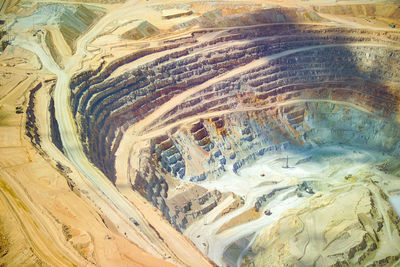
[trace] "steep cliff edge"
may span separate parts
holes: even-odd
[[[340,12],[326,8],[270,8],[244,13],[224,9],[209,20],[199,16],[194,24],[204,28],[194,28],[172,40],[143,39],[133,52],[110,60],[100,56],[95,68],[74,75],[71,81],[71,107],[86,155],[128,197],[130,188],[137,192],[161,212],[172,225],[191,239],[199,249],[219,265],[255,263],[259,266],[269,254],[282,249],[282,257],[271,258],[271,264],[293,264],[297,262],[308,264],[377,264],[382,261],[396,262],[399,248],[389,254],[382,239],[396,244],[398,234],[392,232],[398,225],[385,197],[390,192],[383,179],[377,187],[360,173],[379,164],[395,161],[400,152],[398,124],[399,82],[398,74],[400,33],[395,29],[342,24],[348,20],[327,21],[327,14]],[[299,233],[293,237],[277,230],[289,213],[284,211],[301,206],[295,215],[303,221],[307,231],[299,232],[298,223],[290,219],[288,233]],[[256,236],[263,229],[276,229],[272,235],[279,239],[277,247],[265,245],[263,234]],[[395,169],[386,174],[378,169],[374,174],[394,182],[398,164],[390,164]],[[311,218],[325,217],[333,219],[343,206],[347,211],[340,215],[338,221],[317,223]],[[349,10],[370,9],[343,6],[345,16],[353,16]],[[307,246],[321,248],[321,257],[315,259],[316,251]],[[316,236],[322,232],[325,236],[312,239],[308,235]],[[128,33],[138,40],[137,31]],[[380,222],[385,226],[381,233]]]

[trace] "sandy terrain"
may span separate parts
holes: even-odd
[[[22,265],[37,264],[41,262],[55,266],[74,265],[129,265],[152,266],[156,264],[168,264],[151,256],[123,237],[116,231],[115,227],[98,208],[91,206],[90,202],[77,191],[75,192],[68,186],[66,178],[45,155],[34,148],[24,135],[25,123],[25,117],[21,114],[15,114],[15,106],[21,104],[26,108],[26,100],[29,94],[27,89],[41,81],[37,77],[38,72],[34,70],[35,74],[28,77],[24,82],[25,86],[13,86],[1,100],[0,160],[1,172],[1,207],[2,237],[7,240],[7,246],[2,249],[2,256],[0,260],[1,264]],[[10,71],[11,79],[18,79],[19,74],[25,67],[15,69],[15,73]],[[48,87],[44,86],[39,92],[49,96]],[[40,77],[47,78],[55,77],[42,72]],[[40,126],[46,127],[45,119]],[[25,50],[25,56],[31,55]]]
[[[216,188],[222,191],[233,192],[243,197],[247,201],[244,206],[214,221],[214,212],[209,213],[190,227],[185,233],[200,246],[204,243],[204,251],[216,262],[222,264],[223,253],[227,246],[240,239],[259,231],[277,220],[281,214],[299,206],[312,195],[307,193],[300,197],[293,193],[295,188],[294,184],[304,181],[311,181],[316,184],[316,191],[334,191],[345,186],[352,186],[343,177],[352,173],[356,177],[366,169],[372,169],[376,162],[381,162],[385,157],[378,153],[373,154],[367,151],[356,151],[350,147],[337,148],[333,147],[315,151],[310,151],[305,154],[299,151],[288,152],[264,157],[253,165],[240,171],[238,175],[230,173],[215,181],[208,181],[201,184],[206,187]],[[249,223],[240,224],[219,233],[226,223],[232,221],[237,216],[244,213],[252,207],[257,198],[278,189],[261,211],[268,209],[273,213],[269,216],[262,215],[259,219],[255,218]],[[294,163],[307,157],[311,156],[316,159],[310,162],[294,166]],[[285,156],[289,156],[291,168],[282,170]],[[316,228],[312,225],[308,225],[312,231],[323,231]],[[267,182],[273,184],[260,186]],[[264,173],[265,177],[260,177],[260,173]],[[249,215],[242,215],[247,219]],[[200,232],[198,228],[205,228]],[[203,233],[197,238],[198,233]],[[393,241],[394,247],[397,241]],[[239,264],[242,259],[238,259]]]
[[[332,6],[332,1],[255,1],[248,3],[234,0],[223,3],[202,3],[174,0],[83,1],[50,1],[53,5],[42,8],[48,1],[37,1],[23,5],[7,0],[0,0],[0,13],[5,16],[3,28],[7,34],[7,47],[0,56],[0,265],[102,266],[222,266],[248,264],[262,265],[266,259],[277,266],[286,264],[325,265],[336,263],[329,257],[361,248],[362,241],[373,248],[372,241],[364,237],[379,222],[379,246],[376,253],[358,261],[373,263],[385,258],[388,263],[399,264],[400,242],[396,217],[388,203],[388,195],[398,194],[400,186],[396,174],[380,170],[375,166],[394,159],[380,152],[347,145],[270,153],[236,172],[232,164],[226,166],[225,174],[196,183],[208,192],[216,190],[224,195],[215,207],[196,215],[186,229],[176,229],[164,214],[139,192],[132,189],[142,167],[143,154],[159,136],[187,130],[195,122],[235,114],[290,107],[301,104],[328,104],[358,111],[374,118],[382,117],[363,102],[355,103],[340,99],[318,99],[308,98],[248,105],[241,103],[231,109],[213,109],[206,113],[199,112],[170,123],[165,122],[165,116],[213,85],[251,73],[275,61],[321,49],[345,47],[349,49],[399,49],[399,42],[351,42],[344,44],[319,44],[284,50],[243,64],[179,92],[160,104],[138,121],[115,130],[123,133],[114,150],[115,184],[88,155],[87,145],[80,134],[83,128],[73,111],[71,83],[75,75],[144,49],[155,49],[177,38],[192,38],[200,29],[202,15],[221,7],[223,16],[245,13],[269,7],[300,8],[324,18],[311,25],[373,30],[379,33],[391,30],[393,35],[399,28],[391,28],[391,23],[398,24],[400,19],[388,16],[397,12],[393,5],[386,15],[375,15],[355,9],[346,14],[317,8],[321,5]],[[167,50],[153,53],[117,67],[103,82],[110,82],[122,75],[170,54],[196,46],[206,45],[240,27],[229,25],[218,26],[218,18],[215,25],[192,42]],[[181,57],[181,59],[274,39],[268,36],[249,40],[229,41]],[[138,20],[148,21],[160,31],[133,41],[122,36]],[[170,197],[192,190],[187,176],[170,184],[179,186],[169,190]],[[283,131],[300,144],[304,144],[295,128],[279,114]],[[162,18],[162,11],[177,8],[182,10],[193,9],[195,13],[167,20]],[[62,152],[54,141],[52,119],[57,122]],[[204,149],[199,147],[189,153],[199,158],[209,156]],[[202,159],[203,164],[193,163],[190,170],[205,170],[206,159]],[[309,183],[316,194],[299,190],[303,182]],[[335,213],[345,206],[341,222],[334,222]],[[291,168],[281,168],[286,156],[290,159]],[[54,118],[49,110],[50,101],[54,101]],[[352,237],[348,239],[341,236],[347,228]],[[372,226],[359,227],[363,219]],[[348,1],[334,3],[339,6],[347,5]],[[359,214],[373,214],[366,219]],[[322,238],[309,238],[324,233]],[[306,26],[310,23],[298,21]],[[168,173],[168,179],[175,179]]]
[[[167,245],[162,243],[156,228],[166,238],[175,236],[179,234],[162,218],[160,222],[160,215],[154,212],[152,207],[142,206],[142,212],[146,214],[155,214],[154,220],[149,220],[150,225],[142,219],[141,215],[132,209],[131,205],[126,199],[121,197],[115,188],[108,182],[107,178],[103,176],[88,163],[83,154],[73,155],[67,152],[78,167],[76,176],[80,176],[79,172],[83,172],[92,177],[100,176],[98,181],[94,184],[98,187],[93,189],[93,185],[82,180],[78,177],[73,178],[74,182],[78,184],[80,189],[84,192],[86,196],[93,200],[97,198],[98,200],[95,205],[110,217],[112,224],[119,223],[114,229],[146,250],[160,257],[170,258],[173,257],[172,261],[181,263],[194,261],[188,265],[194,266],[198,264],[202,266],[210,263],[206,260],[202,263],[203,255],[198,253],[200,261],[194,257],[194,254],[187,249],[191,246],[195,252],[196,248],[185,238],[181,239],[182,245],[174,238],[170,243],[177,246],[170,251]],[[55,94],[56,106],[61,107],[68,108],[67,105],[61,104],[68,95],[68,90],[65,90],[69,79],[66,71],[71,71],[70,68],[75,69],[82,56],[86,54],[86,42],[91,40],[110,21],[121,15],[120,12],[126,12],[127,9],[120,9],[110,16],[104,17],[84,38],[80,39],[77,46],[78,51],[72,58],[68,58],[70,51],[66,46],[61,44],[56,45],[62,57],[62,62],[66,63],[65,72],[60,68],[51,56],[47,46],[43,41],[38,42],[27,35],[23,37],[18,36],[16,42],[22,47],[35,53],[43,64],[46,70],[57,75],[58,78],[55,87]],[[59,153],[55,147],[48,143],[50,140],[44,138],[42,147],[56,159],[64,163],[65,158]],[[22,145],[11,139],[9,141],[10,133],[20,132],[24,121],[21,121],[20,128],[7,128],[7,131],[2,131],[4,136],[1,138],[5,143],[10,142],[13,146]],[[69,141],[65,141],[64,136],[74,137],[74,134],[62,130],[62,138],[63,142],[72,142],[71,147],[79,147],[79,141],[73,139]],[[60,117],[69,112],[68,110],[64,111],[56,108],[56,118],[60,118],[59,123],[60,127],[63,127],[64,117]],[[46,114],[44,111],[40,125],[42,137],[46,137]],[[140,230],[135,230],[132,226],[131,218],[135,218],[139,223]],[[132,251],[132,260],[139,262],[142,261],[135,257],[142,258],[138,253]],[[45,104],[47,91],[39,98]],[[112,215],[113,206],[117,206],[116,214]],[[80,265],[86,265],[86,263],[79,262],[78,259],[74,260]],[[84,161],[85,168],[78,161]],[[168,227],[164,230],[162,226],[164,223]],[[68,259],[73,257],[69,255],[63,257]],[[180,252],[187,253],[183,255],[179,255]],[[47,193],[50,195],[58,195],[53,193]],[[90,169],[89,173],[84,169]],[[101,237],[105,239],[106,234]],[[100,259],[99,264],[104,260]],[[10,103],[8,98],[6,103]],[[72,153],[80,152],[76,150]],[[64,265],[60,263],[54,265]],[[71,120],[70,125],[74,124]],[[133,4],[127,3],[128,6]],[[143,202],[140,198],[138,201]],[[44,252],[41,256],[46,255]],[[109,254],[113,254],[111,250]],[[146,264],[145,260],[142,264]],[[103,184],[101,187],[99,183]]]

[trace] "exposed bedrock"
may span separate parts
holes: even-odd
[[[399,153],[398,141],[400,136],[397,130],[398,125],[391,121],[364,110],[360,110],[354,106],[343,103],[301,101],[297,103],[277,108],[270,108],[265,110],[231,113],[205,120],[201,119],[192,125],[186,125],[179,129],[171,132],[169,137],[162,137],[166,139],[159,144],[156,138],[152,156],[153,160],[162,170],[182,179],[198,182],[208,178],[220,176],[229,167],[236,173],[246,163],[252,162],[268,153],[276,153],[276,151],[282,151],[289,147],[298,147],[298,149],[307,149],[312,146],[317,146],[341,144],[350,144],[361,147],[369,147],[391,153]]]
[[[363,30],[353,30],[321,26],[274,25],[270,26],[259,26],[252,29],[234,29],[221,32],[220,36],[210,41],[186,47],[176,51],[176,44],[147,50],[140,52],[92,72],[78,77],[71,83],[74,95],[72,102],[81,130],[82,138],[87,147],[91,159],[113,180],[113,154],[121,136],[121,129],[126,129],[174,96],[188,89],[217,77],[223,76],[239,67],[269,55],[273,55],[287,51],[293,52],[252,68],[199,91],[169,113],[167,123],[202,112],[230,109],[240,104],[254,107],[269,102],[284,101],[291,98],[313,97],[312,93],[325,92],[325,96],[331,99],[339,98],[354,99],[360,96],[366,105],[382,106],[380,111],[384,116],[385,108],[393,109],[376,98],[393,102],[394,87],[379,84],[389,80],[396,82],[393,66],[400,60],[396,49],[387,46],[399,38],[394,34],[385,34]],[[175,50],[172,54],[162,56],[117,77],[105,79],[120,65],[170,48]],[[360,46],[344,46],[355,42]],[[297,52],[292,50],[302,48],[306,50]],[[385,64],[389,59],[393,64]],[[251,101],[262,102],[255,105]],[[342,93],[354,96],[350,98]],[[169,116],[175,112],[175,118]],[[191,110],[185,112],[185,107]]]
[[[362,4],[330,6],[323,6],[315,7],[314,9],[323,13],[338,15],[343,15],[352,16],[356,17],[362,15],[362,16],[390,18],[391,19],[398,19],[400,14],[400,10],[398,9],[396,5],[378,4]]]
[[[377,190],[376,184],[371,183],[366,186],[360,186],[354,185],[347,188],[343,191],[337,190],[325,195],[317,194],[298,210],[289,212],[273,227],[263,229],[252,246],[250,251],[245,258],[242,266],[261,266],[266,265],[289,266],[293,265],[306,266],[314,265],[319,266],[395,266],[400,258],[400,254],[395,254],[395,250],[388,252],[384,252],[384,244],[388,235],[384,227],[393,227],[393,233],[398,233],[399,221],[388,203],[380,203],[379,194],[385,194]]]
[[[126,130],[144,119],[162,106],[164,111],[143,130],[142,136],[148,135],[148,147],[140,153],[140,168],[132,170],[132,186],[162,211],[171,223],[180,230],[184,229],[196,218],[214,208],[223,197],[219,191],[211,192],[193,185],[188,191],[192,192],[192,198],[185,198],[177,192],[170,193],[175,180],[198,182],[219,176],[229,169],[236,172],[244,165],[266,154],[284,150],[289,147],[299,149],[341,143],[373,148],[394,154],[399,152],[398,142],[399,136],[397,120],[400,78],[396,74],[400,61],[400,54],[397,45],[400,38],[399,33],[337,27],[316,24],[272,24],[236,28],[199,30],[183,41],[168,41],[157,47],[145,49],[116,60],[108,65],[100,64],[99,68],[76,75],[71,82],[72,95],[71,104],[85,150],[91,161],[103,171],[111,180],[115,182],[114,155]],[[136,60],[141,62],[122,74],[118,74],[119,67],[129,64]]]

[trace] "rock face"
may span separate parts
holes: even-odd
[[[287,213],[272,227],[263,230],[257,238],[243,264],[251,266],[251,261],[256,266],[269,265],[284,266],[296,265],[303,266],[315,265],[320,266],[380,266],[380,264],[393,264],[400,259],[400,255],[392,255],[384,251],[384,242],[389,238],[399,239],[399,222],[388,203],[380,203],[379,196],[374,194],[379,192],[373,183],[367,187],[359,186],[349,186],[346,191],[339,191],[316,195],[305,203],[301,208]],[[256,255],[253,259],[250,255]],[[390,230],[386,231],[387,226]]]
[[[207,213],[218,205],[218,203],[221,198],[221,193],[215,190],[210,192],[203,188],[199,186],[195,186],[192,188],[184,192],[178,194],[169,199],[167,205],[174,208],[170,215],[171,216],[170,220],[173,225],[178,229],[182,229],[183,230],[197,218]]]
[[[36,117],[34,113],[34,105],[35,95],[38,90],[42,87],[42,83],[40,83],[34,87],[31,91],[29,97],[29,103],[27,108],[26,113],[27,118],[25,128],[25,133],[29,138],[32,144],[37,147],[40,147],[40,137],[38,133],[38,129],[36,124]]]
[[[80,5],[72,10],[67,9],[66,11],[61,13],[59,19],[59,24],[60,30],[65,40],[73,50],[74,48],[74,42],[76,38],[80,35],[93,23],[97,16],[94,12],[82,5]]]
[[[339,15],[356,16],[360,15],[370,17],[378,17],[385,18],[398,19],[400,15],[400,11],[396,5],[374,4],[355,4],[351,5],[331,6],[325,6],[315,7],[315,10],[318,11],[329,14]]]
[[[263,157],[293,149],[303,152],[316,147],[347,145],[366,148],[395,157],[400,153],[398,123],[399,84],[398,67],[400,60],[398,44],[400,37],[399,31],[384,31],[362,28],[349,28],[320,23],[326,21],[316,13],[299,9],[269,9],[239,16],[235,15],[208,21],[209,29],[193,30],[189,36],[161,42],[156,46],[145,48],[107,64],[101,62],[98,68],[75,75],[70,85],[72,91],[71,104],[85,151],[92,162],[114,182],[118,179],[115,167],[116,153],[126,132],[138,125],[145,125],[136,138],[146,143],[134,156],[139,157],[138,166],[128,168],[132,189],[137,191],[162,212],[172,225],[182,232],[204,215],[215,209],[226,198],[220,191],[199,186],[209,181],[216,181],[227,172],[240,173],[241,168]],[[326,195],[316,194],[307,202],[310,206],[294,211],[258,237],[245,261],[260,264],[270,259],[270,264],[291,265],[298,262],[304,265],[333,265],[378,264],[382,261],[395,262],[398,256],[378,254],[377,249],[388,234],[383,226],[398,228],[398,222],[390,209],[386,202],[382,204],[376,195],[376,185],[354,186],[354,191],[329,191]],[[261,217],[268,194],[250,205],[257,217]],[[122,74],[117,75],[119,68],[136,61],[141,62]],[[341,221],[335,219],[335,214],[344,207]],[[274,217],[276,213],[272,210],[265,213],[268,217]],[[314,193],[313,188],[305,187],[306,194]],[[316,222],[324,214],[330,214],[320,222]],[[227,223],[229,227],[240,223]],[[241,218],[240,224],[248,221]]]
[[[159,30],[153,25],[146,21],[134,21],[133,23],[125,26],[125,27],[129,27],[129,30],[125,31],[122,35],[123,38],[137,40],[150,36],[151,36],[159,32]]]
[[[299,8],[270,8],[272,9],[260,10],[243,14],[236,14],[228,16],[223,17],[219,16],[212,17],[208,16],[204,16],[201,20],[201,24],[206,27],[222,27],[243,26],[259,24],[270,23],[280,23],[303,22],[315,22],[324,21],[324,19],[314,12],[307,10]]]
[[[382,35],[378,32],[322,26],[296,25],[279,25],[257,26],[247,29],[238,28],[222,32],[220,37],[207,42],[183,48],[169,55],[165,55],[132,71],[111,79],[105,79],[118,67],[139,58],[168,49],[176,49],[178,45],[171,44],[159,48],[147,49],[118,60],[106,67],[77,76],[71,84],[73,91],[72,106],[82,130],[82,139],[87,146],[89,157],[114,181],[113,160],[113,152],[121,138],[121,131],[116,129],[125,129],[144,118],[162,104],[191,87],[202,85],[207,81],[253,61],[271,55],[294,51],[245,72],[238,76],[233,76],[200,90],[158,120],[160,124],[166,125],[196,115],[239,108],[253,110],[269,105],[268,113],[283,120],[273,127],[287,128],[286,133],[299,141],[308,137],[301,134],[297,128],[303,124],[302,105],[308,107],[307,99],[321,99],[315,107],[325,109],[324,100],[333,103],[342,101],[357,104],[379,116],[389,117],[396,105],[395,87],[383,84],[387,79],[397,83],[393,65],[382,64],[390,59],[393,63],[400,61],[395,49],[383,45],[398,40],[399,36],[395,33]],[[296,102],[295,107],[273,108],[273,103],[286,103],[290,101]],[[208,141],[201,139],[201,145],[206,146]],[[332,104],[327,110],[336,108],[338,104]],[[200,53],[207,48],[213,52]],[[206,133],[199,131],[196,138]],[[359,43],[355,46],[344,46],[352,43]],[[221,45],[227,43],[233,44],[228,47]],[[288,109],[289,115],[281,112]],[[247,135],[247,140],[253,138]]]

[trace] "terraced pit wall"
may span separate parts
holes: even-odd
[[[131,126],[145,118],[166,102],[185,92],[187,96],[183,101],[174,103],[170,110],[148,127],[147,132],[164,127],[168,134],[152,138],[147,149],[141,152],[141,167],[132,174],[133,187],[160,209],[173,225],[182,231],[189,221],[213,208],[221,196],[217,191],[197,204],[201,206],[188,216],[181,216],[191,210],[182,206],[176,210],[168,206],[168,181],[172,178],[199,181],[222,175],[227,168],[236,170],[266,153],[280,151],[292,146],[303,150],[310,146],[343,143],[371,147],[391,153],[398,153],[399,134],[397,130],[398,92],[400,82],[395,68],[400,64],[400,54],[396,44],[400,39],[399,33],[337,27],[315,24],[295,24],[285,23],[233,28],[219,30],[213,40],[198,42],[197,37],[208,33],[204,31],[192,33],[191,42],[169,42],[157,48],[146,49],[115,61],[107,66],[102,65],[97,69],[77,75],[71,82],[72,95],[71,104],[86,152],[91,161],[107,175],[111,181],[115,181],[114,156],[124,132]],[[156,56],[159,52],[159,57],[116,77],[110,76],[119,67],[149,55]],[[198,151],[204,155],[200,158],[191,155],[190,151]],[[171,50],[169,54],[161,52]]]

